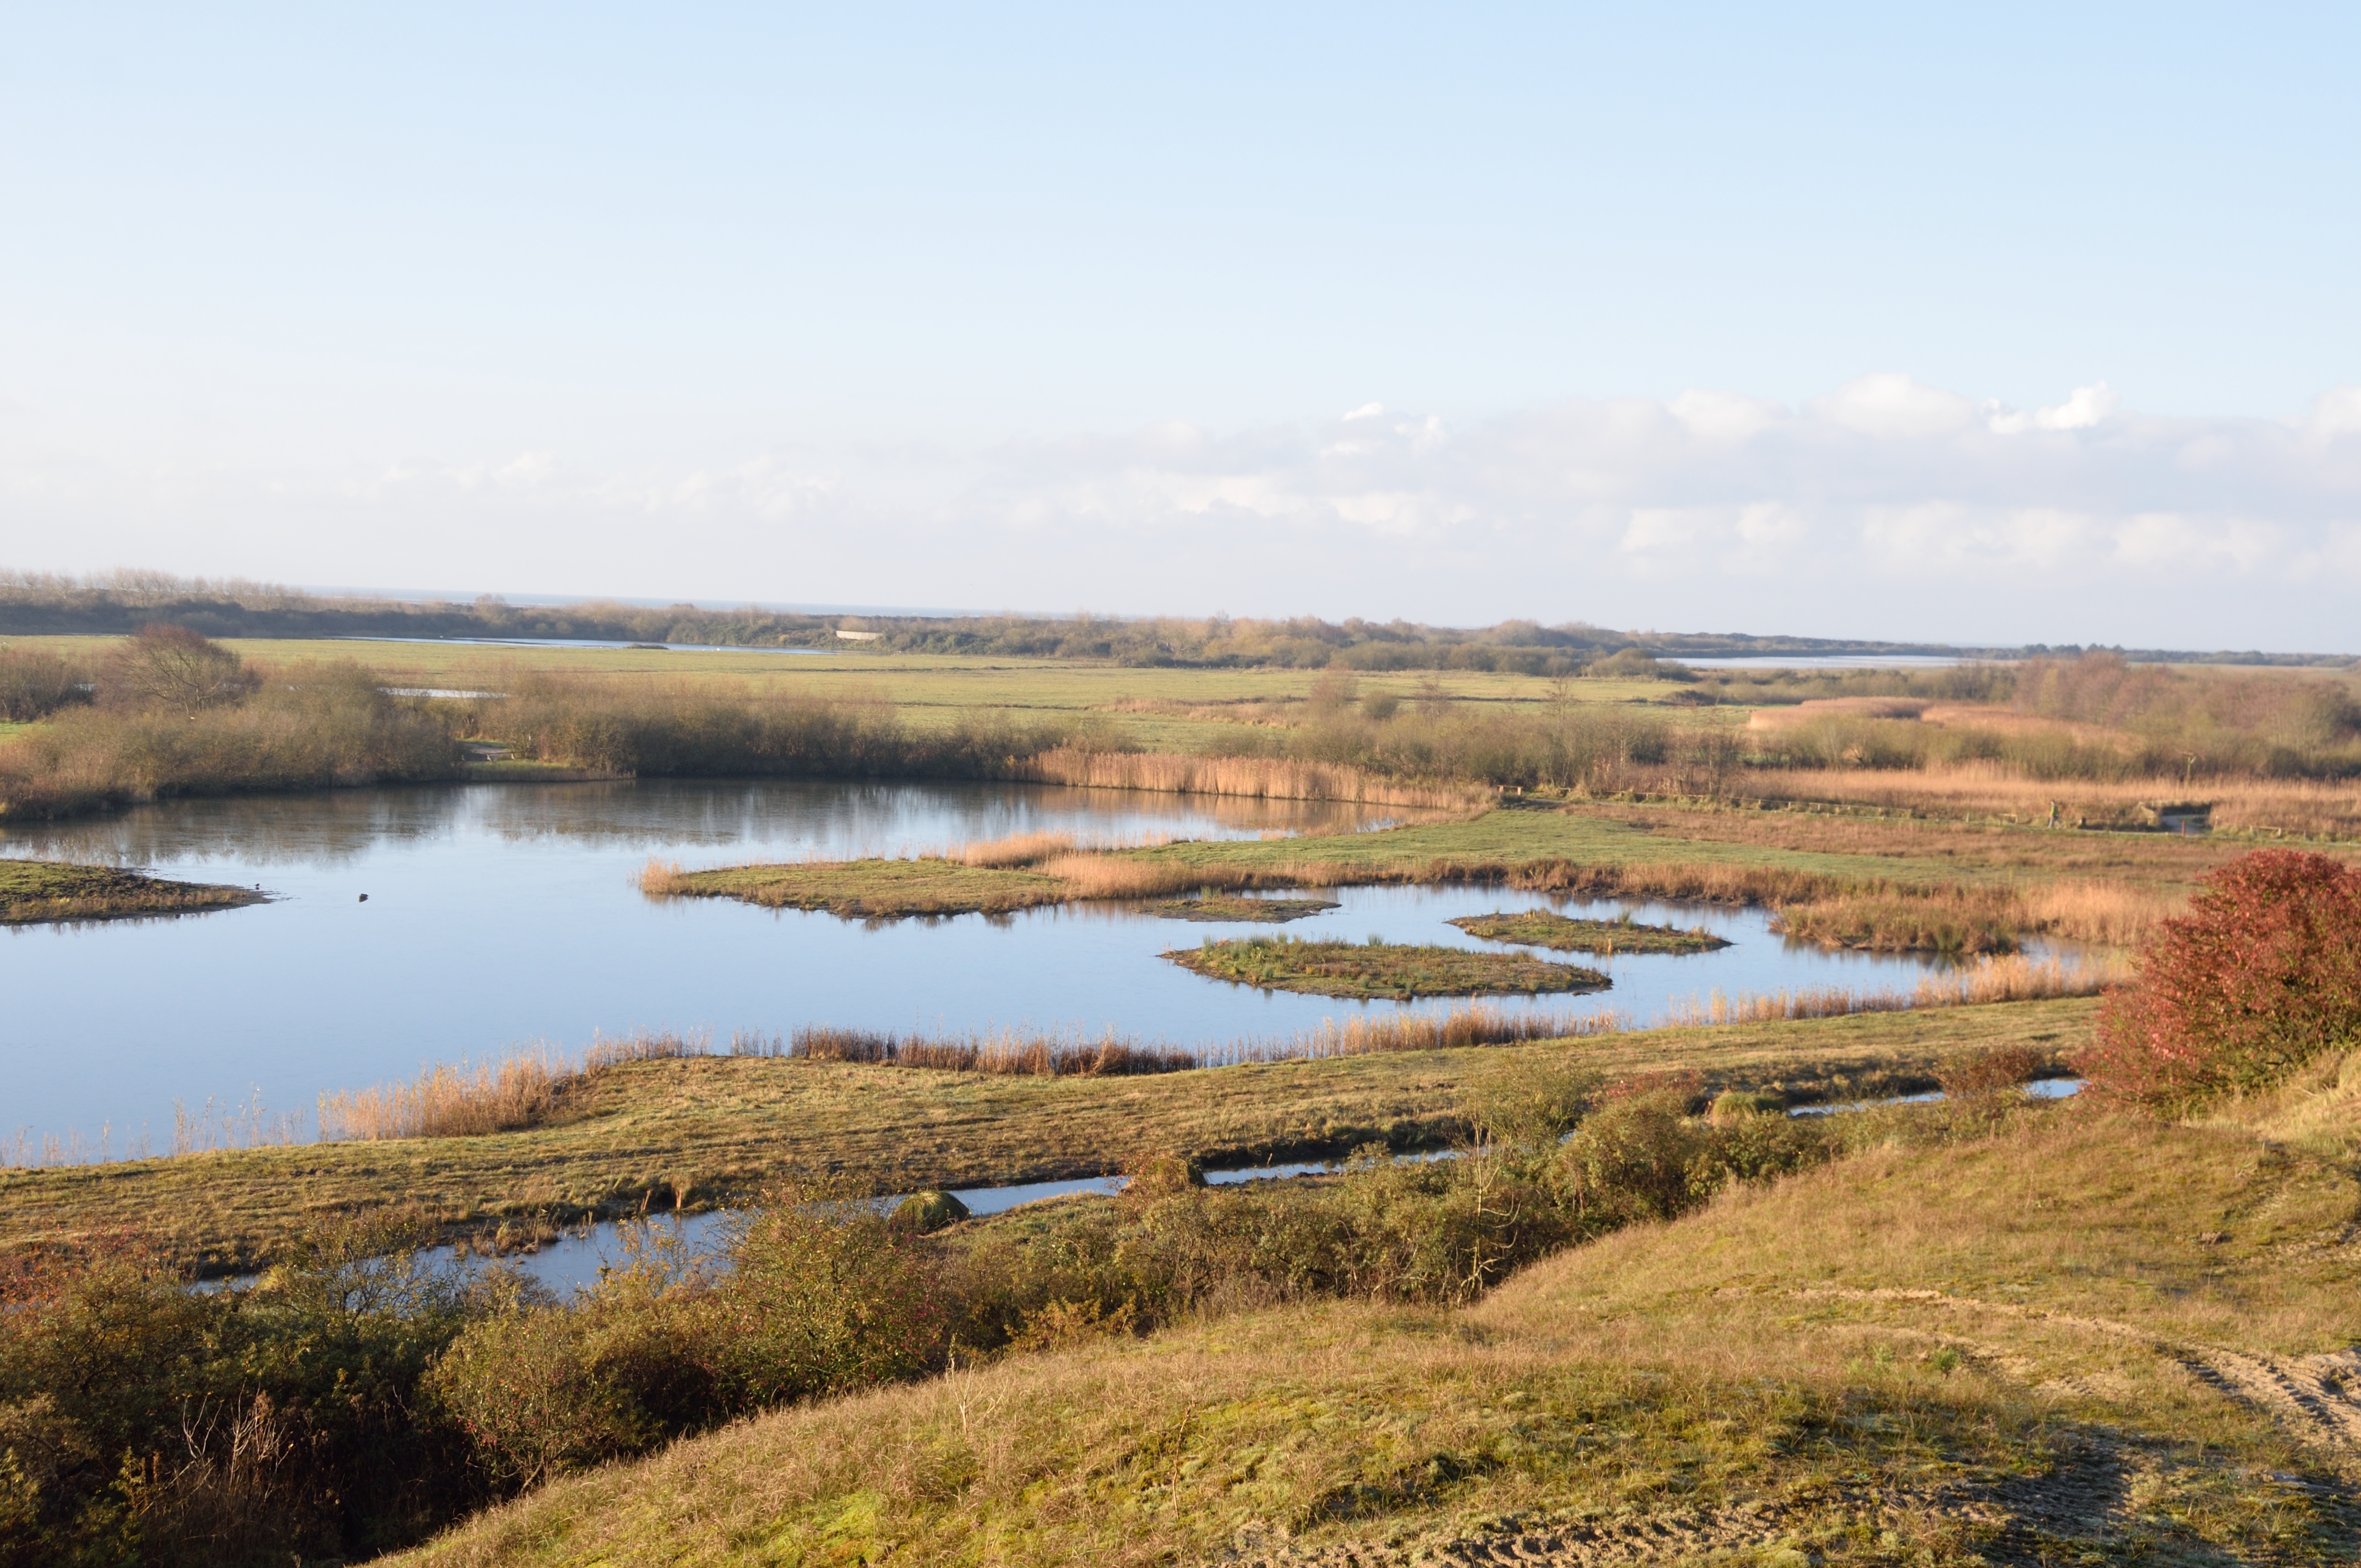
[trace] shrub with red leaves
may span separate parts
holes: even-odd
[[[2266,1089],[2308,1060],[2334,1048],[2361,1046],[2361,871],[2314,853],[2267,850],[2242,857],[2208,875],[2185,916],[2166,920],[2142,955],[2138,982],[2109,995],[2102,1008],[2095,1044],[2077,1063],[2094,1091],[2164,1112],[2182,1112],[2221,1096]]]

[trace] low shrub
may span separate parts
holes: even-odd
[[[0,721],[25,722],[38,720],[65,707],[85,699],[88,694],[88,677],[79,669],[53,654],[38,649],[16,646],[0,649]]]
[[[446,1430],[418,1397],[424,1372],[480,1302],[480,1289],[416,1265],[399,1226],[335,1229],[310,1254],[248,1289],[200,1292],[126,1243],[79,1255],[18,1261],[0,1286],[0,1565],[158,1562],[227,1565],[368,1555],[416,1539],[485,1496]]]
[[[2166,919],[2142,952],[2136,983],[2112,992],[2103,1005],[2094,1044],[2077,1062],[2093,1091],[2166,1113],[2187,1112],[2216,1098],[2266,1090],[2316,1056],[2361,1043],[2361,872],[2323,855],[2263,850],[2239,858],[2208,875],[2185,916]]]

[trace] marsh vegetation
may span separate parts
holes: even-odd
[[[1606,975],[1579,966],[1552,963],[1519,954],[1496,954],[1433,945],[1389,943],[1375,938],[1360,943],[1277,937],[1208,940],[1199,948],[1177,949],[1163,956],[1201,975],[1255,987],[1340,997],[1407,1000],[1426,996],[1551,994],[1607,989],[1612,982]]]
[[[1613,920],[1572,918],[1549,911],[1523,911],[1456,917],[1448,923],[1483,940],[1609,956],[1619,953],[1701,953],[1730,946],[1727,940],[1700,927],[1687,929],[1639,923],[1627,915]]]
[[[232,907],[261,901],[264,895],[258,891],[154,877],[113,867],[64,864],[49,861],[0,858],[0,924],[16,925],[148,917]]]

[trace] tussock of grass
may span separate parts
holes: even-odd
[[[1611,956],[1617,953],[1686,954],[1717,950],[1731,944],[1701,927],[1688,929],[1640,924],[1627,916],[1617,920],[1576,919],[1544,911],[1527,911],[1455,918],[1448,923],[1477,938],[1492,941]]]
[[[0,858],[0,924],[86,921],[192,913],[264,902],[260,892],[221,885],[181,883],[114,868]]]
[[[1558,993],[1607,989],[1612,982],[1607,976],[1579,966],[1551,963],[1524,955],[1486,953],[1440,946],[1305,940],[1284,938],[1257,938],[1207,942],[1198,948],[1170,951],[1163,956],[1202,975],[1262,988],[1341,997],[1407,1000],[1425,996]]]

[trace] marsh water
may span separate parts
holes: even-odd
[[[146,868],[163,875],[264,888],[270,903],[196,916],[8,929],[0,938],[0,1137],[56,1135],[83,1157],[170,1149],[176,1107],[220,1130],[227,1111],[308,1112],[321,1092],[410,1076],[424,1064],[496,1056],[511,1046],[544,1041],[570,1049],[635,1028],[780,1033],[815,1022],[906,1031],[1085,1030],[1189,1045],[1287,1035],[1362,1013],[1447,1010],[1454,1003],[1360,1003],[1254,990],[1193,975],[1159,955],[1207,938],[1275,927],[1189,923],[1111,905],[875,925],[718,900],[651,901],[633,880],[651,858],[689,865],[904,852],[1046,828],[1105,839],[1245,837],[1367,825],[1368,807],[1020,785],[653,781],[356,790],[255,799],[167,802],[94,820],[9,830],[0,852]],[[1534,907],[1706,926],[1734,944],[1711,954],[1586,959],[1613,975],[1612,990],[1539,1005],[1652,1020],[1675,998],[1808,985],[1909,986],[1926,971],[1916,959],[1827,952],[1782,941],[1757,911],[1575,899],[1463,887],[1338,889],[1339,908],[1282,927],[1307,936],[1486,946],[1444,923],[1455,916]]]

